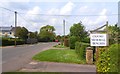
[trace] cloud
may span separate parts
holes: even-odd
[[[49,9],[47,13],[49,14],[53,14],[51,15],[56,14],[57,16],[57,13],[58,15],[60,10],[56,8],[51,8],[53,9]]]
[[[28,11],[27,14],[40,14],[41,9],[40,8],[39,6],[35,6],[33,9]]]
[[[96,9],[92,7],[92,8],[89,6],[86,5],[81,7],[77,10],[77,13],[81,14],[85,14],[83,15],[88,14],[92,14],[96,12]]]
[[[88,6],[84,6],[80,8],[79,11],[80,12],[84,12],[88,11]]]
[[[40,14],[42,11],[40,7],[39,6],[35,6],[32,10],[30,10],[26,13],[25,17],[30,17],[26,19],[28,19],[33,22],[37,22],[35,23],[40,22],[39,18],[38,20],[39,16],[35,14]]]
[[[64,15],[63,14],[65,15],[66,14],[71,14],[72,11],[75,6],[74,3],[70,2],[67,3],[67,4],[60,9],[60,14]]]
[[[85,17],[82,22],[83,22],[84,25],[85,23],[87,30],[89,30],[94,29],[99,27],[105,24],[106,22],[107,20],[108,22],[108,18],[106,14],[107,14],[107,9],[103,8],[105,9],[101,9],[103,10],[100,12],[98,17],[94,17],[94,20],[92,17],[92,21],[90,17]]]

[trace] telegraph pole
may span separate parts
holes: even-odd
[[[64,39],[64,43],[65,41],[65,20],[63,20],[63,27]]]
[[[16,45],[16,33],[17,21],[17,12],[15,10],[15,33],[14,31],[15,35],[15,47]]]
[[[63,20],[63,26],[64,38],[65,36],[65,20]]]

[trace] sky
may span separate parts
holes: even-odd
[[[9,9],[13,11],[17,11],[18,12],[17,21],[17,26],[23,26],[27,28],[28,30],[33,32],[36,31],[40,32],[39,31],[41,27],[46,25],[50,25],[54,26],[56,30],[55,33],[58,35],[63,35],[63,20],[65,20],[65,25],[66,31],[65,29],[66,35],[69,34],[69,30],[71,26],[75,23],[77,23],[82,22],[82,23],[85,27],[86,30],[92,30],[97,28],[103,25],[108,21],[109,25],[113,25],[117,23],[118,21],[118,0],[103,0],[105,1],[97,0],[60,0],[61,1],[53,0],[49,0],[51,1],[45,0],[35,0],[37,1],[31,0],[8,0],[10,1],[4,0],[0,0],[0,26],[14,26],[14,12],[9,11],[2,8],[3,7]]]

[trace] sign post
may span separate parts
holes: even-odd
[[[107,20],[106,24],[94,30],[89,31],[91,32],[90,37],[90,44],[91,46],[95,46],[96,48],[95,47],[96,51],[96,61],[98,58],[99,50],[98,50],[100,46],[109,46],[109,41],[108,28],[108,22]],[[101,29],[106,26],[106,29],[102,30],[99,29]]]
[[[109,39],[108,34],[102,34],[96,33],[98,34],[90,34],[90,45],[92,46],[96,46],[96,60],[98,60],[99,50],[98,51],[99,46],[108,46],[109,44]]]

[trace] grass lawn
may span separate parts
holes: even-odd
[[[87,63],[84,61],[86,60],[80,60],[80,58],[78,58],[77,53],[76,55],[75,50],[71,50],[69,49],[65,50],[51,49],[49,50],[48,50],[41,52],[33,57],[33,60],[42,61],[56,62],[70,63],[83,64]]]
[[[66,46],[62,45],[56,45],[53,47],[60,48],[66,48]]]

